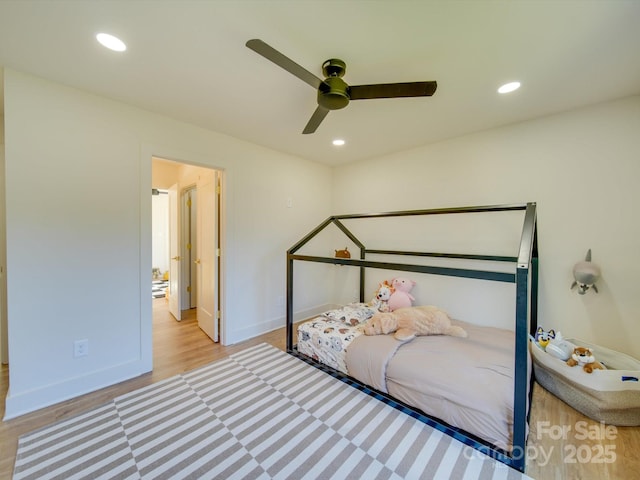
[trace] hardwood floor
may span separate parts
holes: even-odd
[[[594,479],[605,480],[638,478],[640,463],[637,453],[640,449],[640,427],[607,427],[585,417],[536,384],[534,388],[528,445],[527,475],[537,479]],[[212,342],[198,327],[194,311],[187,311],[182,322],[176,322],[169,313],[164,299],[156,299],[153,304],[154,316],[153,336],[154,346],[154,370],[148,374],[5,422],[0,423],[0,479],[11,479],[18,437],[23,434],[77,414],[108,401],[117,396],[172,376],[201,366],[253,345],[266,342],[280,349],[285,349],[285,332],[283,328],[242,343],[227,347]],[[8,387],[8,367],[3,365],[0,374],[0,415],[4,416],[4,400]]]
[[[118,396],[150,384],[193,369],[229,355],[250,346],[265,342],[269,343],[280,349],[285,349],[285,337],[284,328],[244,342],[226,347],[212,341],[198,327],[194,309],[183,313],[183,321],[177,322],[169,313],[165,299],[154,299],[153,304],[153,359],[154,371],[115,385],[0,423],[0,479],[10,479],[13,472],[18,437],[24,434],[59,420],[67,418],[107,402]],[[4,399],[8,389],[8,366],[2,365],[0,373],[0,418],[4,417],[5,407]]]
[[[581,414],[536,383],[534,388],[528,440],[528,458],[526,474],[536,479],[615,480],[640,478],[640,427],[624,427],[606,426]]]

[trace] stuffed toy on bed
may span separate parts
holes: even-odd
[[[433,306],[420,306],[403,308],[387,313],[375,313],[364,325],[364,334],[372,335],[388,334],[394,332],[394,336],[397,340],[406,341],[413,339],[416,335],[447,335],[459,337],[467,337],[466,331],[458,326],[453,326],[448,315],[437,307]]]
[[[374,297],[368,305],[372,307],[376,310],[380,312],[389,312],[390,310],[388,301],[395,290],[386,280],[379,284],[379,286]]]
[[[391,285],[394,290],[389,300],[389,308],[391,312],[401,308],[411,307],[415,298],[409,293],[415,285],[414,281],[406,278],[399,277],[392,279]]]

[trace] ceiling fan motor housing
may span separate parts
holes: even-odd
[[[318,104],[323,107],[329,110],[336,110],[341,109],[347,106],[350,100],[350,97],[348,91],[349,87],[340,77],[327,77],[318,89]]]
[[[329,59],[324,62],[322,66],[322,70],[326,78],[320,86],[318,90],[318,104],[323,107],[329,110],[336,110],[341,109],[347,106],[350,100],[349,91],[349,86],[340,78],[346,73],[346,63],[339,59]]]

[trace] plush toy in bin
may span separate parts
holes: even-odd
[[[563,338],[562,333],[559,331],[555,332],[555,336],[549,341],[544,349],[548,354],[559,359],[564,361],[568,360],[571,356],[576,346],[574,344]]]
[[[573,352],[571,356],[567,361],[567,365],[572,366],[582,366],[583,370],[587,373],[592,373],[596,369],[604,370],[604,366],[600,362],[596,361],[591,349],[586,347],[576,347]]]
[[[394,291],[389,299],[389,308],[391,312],[401,308],[411,307],[415,298],[409,293],[415,285],[415,282],[409,279],[401,277],[397,277],[392,280],[391,285],[394,289]]]
[[[544,350],[546,350],[546,348],[550,342],[550,341],[554,339],[556,335],[554,330],[545,331],[541,326],[537,328],[535,336],[535,340],[540,347]]]

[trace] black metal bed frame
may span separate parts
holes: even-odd
[[[378,398],[384,398],[387,402],[445,433],[506,464],[524,472],[526,464],[525,458],[530,397],[533,376],[529,371],[528,352],[529,334],[533,335],[537,326],[538,261],[536,203],[463,207],[332,216],[324,221],[287,251],[287,268],[286,333],[287,351],[361,390]],[[513,448],[511,453],[506,452],[419,410],[404,404],[331,368],[317,363],[297,351],[297,345],[293,345],[293,289],[293,267],[295,261],[300,261],[355,266],[360,268],[360,301],[365,302],[365,268],[372,268],[468,278],[511,283],[516,284],[515,339]],[[342,220],[374,218],[494,212],[524,211],[522,233],[517,257],[506,256],[367,249],[343,224]],[[351,259],[302,255],[296,253],[313,238],[331,224],[339,228],[360,250],[359,259]],[[417,257],[427,257],[516,263],[515,274],[483,270],[386,262],[366,260],[366,254],[378,254]]]

